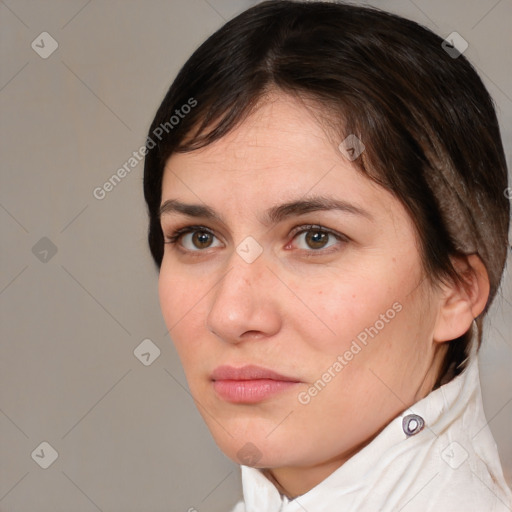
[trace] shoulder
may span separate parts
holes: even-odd
[[[500,468],[493,467],[492,460],[482,460],[468,448],[467,452],[458,445],[459,449],[444,450],[431,460],[427,457],[421,464],[422,469],[401,498],[399,509],[403,512],[423,511],[442,512],[462,511],[467,512],[510,512],[512,508],[512,494],[504,478]],[[435,464],[435,459],[442,459],[442,463]]]

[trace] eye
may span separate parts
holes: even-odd
[[[329,248],[344,241],[347,241],[347,238],[340,234],[331,231],[321,226],[303,226],[299,231],[295,233],[292,244],[293,243],[298,249],[310,251],[317,251]]]
[[[314,252],[324,253],[326,249],[333,247],[349,240],[346,236],[328,229],[322,226],[314,225],[297,227],[292,234],[293,238],[286,248],[289,249],[293,246],[298,249],[307,251],[311,253]],[[188,226],[176,230],[170,235],[165,237],[164,243],[178,246],[185,251],[198,253],[205,250],[222,246],[222,243],[209,228],[202,226]]]
[[[196,227],[189,227],[176,230],[172,235],[166,238],[165,243],[181,245],[186,251],[196,252],[207,249],[221,246],[222,245],[215,235],[208,229],[200,226]]]

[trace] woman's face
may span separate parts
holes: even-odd
[[[352,163],[333,143],[305,107],[283,94],[265,103],[235,131],[202,150],[172,156],[167,163],[163,181],[161,222],[166,242],[159,280],[159,292],[163,314],[185,370],[191,392],[208,427],[224,452],[237,462],[263,468],[304,467],[330,462],[339,465],[405,408],[427,394],[434,384],[440,356],[432,337],[436,320],[435,293],[422,273],[420,255],[412,221],[399,200],[355,170]]]

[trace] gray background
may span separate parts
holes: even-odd
[[[240,495],[238,469],[216,448],[187,391],[184,376],[160,315],[156,286],[158,280],[145,243],[146,221],[141,185],[143,163],[139,163],[102,201],[93,198],[93,189],[100,186],[140,148],[157,107],[175,75],[192,51],[227,19],[257,2],[237,0],[78,0],[54,1],[0,0],[0,102],[1,116],[0,139],[2,175],[0,219],[2,252],[0,286],[1,322],[0,391],[0,511],[6,511],[125,511],[228,511]],[[475,64],[496,101],[510,163],[512,131],[511,0],[478,0],[403,0],[372,3],[425,24],[444,37],[456,30],[470,43],[465,53]],[[481,358],[484,401],[490,425],[497,441],[508,479],[512,481],[512,441],[507,432],[512,422],[512,280],[509,272],[493,309]],[[134,356],[133,350],[148,337],[162,353],[147,367]],[[60,45],[46,60],[30,47],[33,40],[48,49],[37,37],[46,30]],[[37,464],[51,455],[37,447],[46,440],[60,455],[47,470]]]

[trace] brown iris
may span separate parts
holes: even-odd
[[[201,231],[195,231],[192,236],[192,242],[196,248],[201,249],[207,248],[212,244],[213,238],[211,234],[207,232]]]
[[[324,247],[328,241],[329,237],[329,234],[321,231],[307,231],[305,238],[306,242],[310,248],[315,249],[320,249]]]

